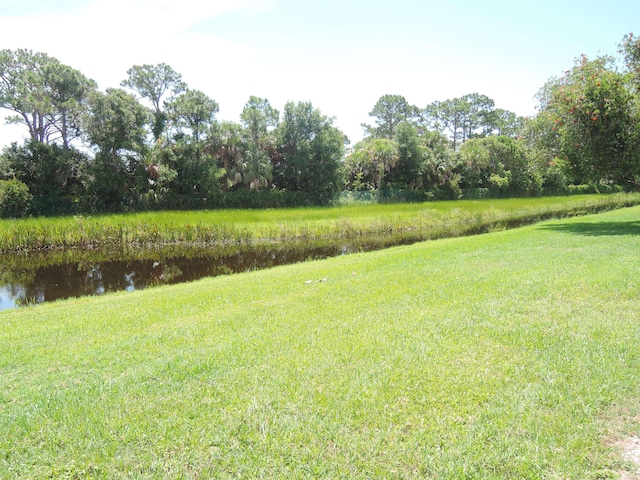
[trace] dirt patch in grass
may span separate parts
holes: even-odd
[[[620,480],[640,480],[640,438],[634,435],[614,441],[612,445],[616,450],[620,451],[625,461],[632,463],[636,467],[631,471],[623,471],[619,472],[621,475]]]
[[[640,480],[640,437],[637,432],[638,426],[640,426],[640,415],[635,414],[631,409],[620,406],[614,409],[614,415],[609,423],[611,430],[606,442],[607,446],[611,448],[616,458],[614,462],[615,467],[614,472],[619,475],[619,480]]]

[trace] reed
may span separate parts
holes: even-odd
[[[175,212],[160,212],[95,216],[83,216],[0,221],[0,251],[25,251],[67,248],[99,248],[116,249],[177,244],[190,244],[223,246],[234,245],[240,246],[258,243],[326,239],[356,238],[367,236],[405,234],[418,240],[456,236],[502,229],[522,225],[549,218],[558,218],[608,210],[640,203],[640,194],[613,194],[519,199],[437,202],[417,204],[365,205],[340,207],[269,210],[230,210]]]

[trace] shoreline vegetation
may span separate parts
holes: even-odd
[[[322,112],[309,101],[286,101],[282,113],[265,98],[250,96],[237,121],[218,120],[219,103],[202,91],[189,88],[178,71],[164,63],[132,66],[118,88],[99,89],[96,81],[41,51],[0,49],[0,107],[17,114],[11,120],[28,128],[29,140],[11,143],[0,151],[0,218],[235,207],[254,208],[330,205],[345,193],[355,196],[375,192],[380,201],[467,199],[474,192],[501,198],[569,193],[581,189],[640,191],[638,88],[640,80],[640,39],[630,32],[618,46],[622,58],[581,56],[562,76],[549,79],[540,89],[537,114],[526,119],[496,106],[494,100],[477,92],[417,106],[400,94],[382,94],[369,113],[372,123],[363,125],[363,139],[352,145],[331,116]]]
[[[640,388],[638,321],[640,314],[640,282],[637,274],[640,206],[464,238],[448,239],[152,289],[56,302],[0,313],[0,477],[7,478],[533,478],[598,479],[629,475],[638,467],[625,460],[616,445],[638,432]]]
[[[538,197],[532,198],[429,202],[420,204],[364,205],[288,209],[256,210],[176,211],[144,213],[9,220],[0,220],[0,252],[21,252],[66,249],[95,249],[117,251],[134,249],[165,248],[178,245],[191,247],[250,248],[265,244],[349,240],[364,238],[378,239],[381,244],[405,243],[483,233],[521,226],[552,218],[561,218],[593,213],[640,204],[640,193],[618,193],[602,195],[580,195],[568,197]]]

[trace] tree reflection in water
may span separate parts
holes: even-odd
[[[72,297],[103,294],[109,292],[138,290],[153,286],[186,282],[208,277],[244,272],[360,251],[366,251],[397,244],[412,243],[406,239],[398,238],[381,238],[374,241],[370,239],[349,243],[316,242],[312,244],[298,242],[285,245],[260,245],[240,251],[232,247],[184,247],[174,246],[161,249],[144,249],[119,252],[85,251],[81,250],[33,252],[18,254],[3,253],[0,262],[0,310]]]

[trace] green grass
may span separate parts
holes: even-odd
[[[58,248],[88,247],[117,248],[178,244],[205,245],[245,245],[260,242],[306,241],[321,238],[355,238],[376,235],[400,235],[418,240],[457,236],[529,223],[554,216],[559,217],[581,214],[639,204],[640,194],[616,194],[518,199],[434,202],[415,204],[376,205],[270,210],[226,210],[187,212],[160,212],[88,217],[39,218],[22,220],[0,220],[0,251],[19,251]]]
[[[629,467],[607,445],[607,436],[638,432],[638,425],[619,420],[640,414],[640,261],[640,206],[592,216],[546,222],[531,227],[457,239],[449,239],[167,287],[60,302],[0,313],[0,478],[533,478],[578,479],[615,478],[615,473]]]

